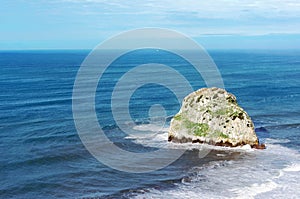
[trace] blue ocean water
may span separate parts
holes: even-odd
[[[0,198],[58,198],[84,198],[88,197],[115,198],[196,198],[200,192],[204,198],[256,198],[265,197],[272,198],[281,197],[290,198],[299,196],[300,146],[300,51],[282,50],[213,50],[209,52],[219,69],[223,79],[226,90],[237,96],[238,102],[248,113],[254,121],[257,133],[261,141],[266,143],[267,149],[263,151],[247,150],[215,149],[204,158],[198,158],[198,148],[189,148],[180,159],[163,169],[144,174],[127,173],[115,170],[99,162],[86,150],[77,133],[74,123],[72,111],[72,94],[75,78],[81,64],[90,51],[68,51],[0,51],[0,153]],[[145,147],[143,140],[131,140],[115,125],[109,106],[112,91],[119,78],[133,66],[145,63],[162,63],[179,69],[189,80],[194,90],[205,87],[205,83],[193,69],[186,69],[187,62],[163,51],[149,50],[129,54],[117,60],[102,78],[97,89],[96,102],[97,117],[107,136],[117,145],[126,150],[143,152],[159,146],[167,141],[167,135],[161,134],[154,139],[151,147]],[[138,89],[133,95],[130,104],[130,113],[136,122],[132,125],[151,131],[156,131],[149,124],[149,108],[154,104],[162,104],[166,110],[167,121],[180,109],[180,104],[172,92],[160,85],[150,84]]]

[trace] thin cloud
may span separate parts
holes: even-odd
[[[203,36],[214,36],[237,35],[250,36],[276,34],[296,34],[300,35],[300,1],[296,0],[287,0],[283,1],[275,0],[216,0],[212,1],[192,0],[78,0],[42,0],[38,1],[28,0],[17,0],[13,2],[8,0],[3,2],[0,8],[1,36],[0,42],[14,41],[57,40],[61,41],[68,40],[85,40],[85,38],[92,40],[104,39],[119,32],[137,28],[150,27],[156,27],[173,29],[195,38]]]
[[[209,1],[189,0],[163,0],[159,1],[153,0],[132,0],[130,1],[118,0],[57,0],[57,2],[63,2],[68,4],[73,4],[77,5],[77,15],[92,15],[96,18],[111,16],[110,25],[116,27],[125,25],[120,23],[123,21],[128,24],[128,28],[135,28],[149,26],[157,26],[169,28],[174,28],[180,31],[192,32],[193,36],[201,33],[206,34],[226,34],[230,33],[239,34],[249,34],[251,35],[277,33],[300,33],[300,1],[296,0],[289,0],[285,1],[277,0],[222,0]]]
[[[164,0],[160,1],[152,0],[146,0],[142,1],[138,0],[127,1],[121,0],[64,0],[64,2],[83,3],[81,4],[96,6],[94,5],[102,6],[107,5],[112,12],[117,11],[121,8],[128,12],[129,11],[133,13],[138,10],[138,11],[143,10],[147,12],[160,13],[162,14],[170,12],[175,12],[196,13],[199,17],[212,18],[229,18],[244,17],[249,15],[274,18],[275,17],[287,17],[291,18],[296,17],[296,18],[300,17],[300,2],[297,0],[289,0],[285,1],[277,0],[262,0],[258,1],[248,0],[217,0],[213,1],[185,0]]]

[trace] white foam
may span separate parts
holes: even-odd
[[[275,139],[269,138],[267,139],[269,144],[273,144],[284,143],[288,143],[291,141],[287,139]]]
[[[167,148],[193,150],[195,149],[208,151],[209,150],[230,151],[241,152],[254,151],[254,149],[252,149],[250,145],[246,145],[242,146],[234,147],[215,146],[206,144],[194,143],[179,143],[167,142],[168,136],[168,130],[169,128],[165,126],[163,127],[153,124],[143,124],[141,125],[136,125],[132,127],[133,129],[141,131],[146,133],[142,133],[139,135],[130,135],[125,138],[127,139],[131,139],[136,143],[144,145],[144,146],[160,148]],[[154,133],[149,133],[149,132],[153,132]]]
[[[287,167],[283,169],[283,171],[290,172],[299,172],[300,170],[300,164],[293,164],[289,166],[287,166]]]
[[[139,194],[134,198],[222,198],[299,198],[300,194],[300,177],[299,173],[300,169],[300,155],[298,151],[272,143],[278,143],[274,140],[266,139],[267,150],[259,150],[249,149],[248,147],[236,149],[235,148],[219,147],[201,145],[213,149],[223,151],[233,151],[231,150],[244,151],[241,154],[242,157],[233,160],[213,161],[199,167],[194,167],[190,170],[191,174],[188,181],[177,184],[175,188],[165,190],[151,189],[141,194]],[[176,144],[188,149],[191,147],[200,146],[200,144]],[[222,157],[223,153],[217,153],[217,157]],[[166,136],[161,134],[160,136]]]
[[[261,163],[268,164],[270,170],[275,170],[274,174],[268,178],[264,179],[264,182],[260,184],[255,183],[247,187],[240,188],[231,190],[239,194],[238,195],[237,198],[253,198],[258,195],[265,193],[269,193],[268,196],[278,195],[277,191],[278,192],[283,192],[279,190],[285,190],[283,196],[288,197],[294,195],[300,195],[300,189],[295,190],[296,187],[300,187],[298,183],[297,183],[300,179],[300,175],[288,175],[287,172],[296,172],[300,171],[299,159],[300,155],[297,151],[278,145],[269,144],[268,147],[269,148],[266,152],[268,156],[267,155],[266,159]],[[275,167],[269,164],[276,163],[276,159],[278,163],[282,163],[277,166],[285,166],[283,165],[288,164],[287,166],[281,169]],[[262,175],[262,179],[267,176]],[[272,143],[277,143],[273,141],[275,140],[271,140]],[[299,163],[295,163],[296,160]]]
[[[132,129],[142,132],[139,134],[135,133],[134,135],[129,135],[124,138],[127,139],[131,139],[135,141],[137,143],[152,147],[158,147],[156,146],[152,146],[156,143],[163,142],[161,141],[166,142],[168,138],[168,127],[163,126],[154,124],[143,124],[139,125],[131,125]]]
[[[257,195],[262,193],[269,192],[277,188],[278,186],[278,184],[273,181],[269,180],[267,182],[260,184],[255,183],[248,187],[235,189],[230,190],[238,194],[236,198],[239,199],[251,199],[255,197]]]
[[[145,124],[141,125],[137,125],[132,128],[139,131],[144,131],[159,132],[166,132],[168,131],[168,127],[160,126],[153,124]]]
[[[300,156],[299,152],[279,145],[276,143],[288,143],[290,140],[283,139],[279,140],[271,139],[266,139],[267,150],[257,150],[253,149],[249,146],[237,147],[233,148],[229,147],[213,146],[205,144],[193,143],[185,143],[181,144],[177,143],[167,142],[168,132],[168,128],[164,128],[151,124],[133,126],[136,130],[156,132],[150,135],[133,138],[135,142],[152,147],[182,149],[190,150],[199,149],[199,158],[205,158],[205,155],[211,150],[224,151],[216,154],[217,157],[226,157],[223,153],[225,151],[230,152],[242,152],[243,158],[232,161],[214,161],[200,167],[195,167],[190,171],[198,175],[192,175],[190,182],[179,183],[177,189],[163,190],[150,189],[146,192],[137,195],[136,198],[198,198],[200,192],[202,198],[255,198],[263,195],[269,198],[275,194],[285,196],[300,196],[300,185],[298,185],[300,178],[299,172],[300,170]],[[203,183],[203,175],[208,180]],[[296,192],[294,188],[298,188]]]

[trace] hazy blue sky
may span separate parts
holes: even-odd
[[[195,39],[206,48],[300,48],[300,0],[294,0],[256,0],[216,0],[212,1],[192,0],[163,0],[157,1],[149,0],[40,0],[2,0],[0,10],[0,49],[42,49],[81,48],[90,49],[105,39],[126,30],[147,27],[156,27],[173,29],[183,33]]]

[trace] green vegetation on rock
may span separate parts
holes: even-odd
[[[181,120],[182,117],[181,114],[177,114],[172,118],[176,120]]]
[[[216,131],[212,134],[215,136],[222,138],[229,138],[229,136],[225,134],[220,131]]]
[[[243,113],[244,111],[236,109],[235,109],[232,107],[228,108],[226,108],[220,109],[216,111],[213,113],[211,114],[214,116],[221,115],[225,115],[229,117],[235,117],[235,118],[237,117],[241,119],[243,119]]]
[[[215,110],[214,115],[226,115],[230,113],[232,111],[229,109],[220,109],[216,111]]]
[[[258,139],[254,130],[254,125],[249,116],[243,108],[238,105],[236,98],[233,94],[229,93],[225,90],[220,88],[203,88],[190,94],[184,98],[181,109],[172,119],[170,125],[169,138],[175,142],[209,143],[227,146],[235,146],[247,144],[254,146],[258,144]]]
[[[197,136],[203,136],[201,137],[207,136],[207,134],[209,129],[209,125],[205,123],[195,123],[191,121],[185,117],[184,117],[180,114],[178,114],[173,117],[174,121],[175,120],[181,121],[184,126],[184,127],[188,129],[190,133],[192,133]]]
[[[209,129],[209,125],[205,123],[201,123],[197,124],[199,123],[194,123],[195,125],[193,128],[193,133],[197,136],[203,136],[201,137],[207,136],[208,131]]]

